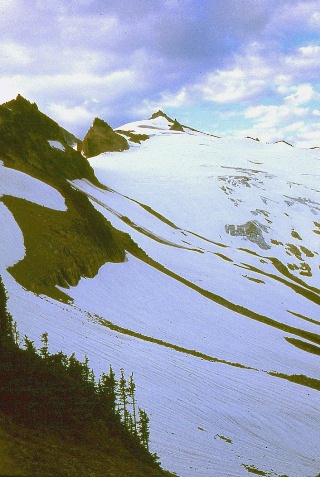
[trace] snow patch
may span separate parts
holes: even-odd
[[[2,274],[4,270],[13,265],[23,258],[25,254],[25,251],[23,235],[12,214],[2,202],[0,202],[0,258],[1,256],[0,265],[0,274]]]
[[[67,210],[63,196],[55,189],[39,180],[19,171],[5,167],[1,164],[0,169],[0,197],[3,195],[8,195],[24,199],[49,208],[56,210],[64,211]]]
[[[65,151],[65,147],[60,143],[62,142],[52,140],[48,140],[48,142],[52,148],[58,149],[62,151]]]

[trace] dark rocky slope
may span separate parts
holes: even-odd
[[[128,149],[129,147],[127,140],[123,137],[115,132],[106,122],[98,118],[97,117],[94,121],[92,126],[87,133],[82,142],[82,150],[85,157],[92,157],[100,154],[104,152],[109,152],[122,151]]]

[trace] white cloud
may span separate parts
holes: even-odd
[[[162,110],[166,110],[166,108],[182,108],[188,106],[190,103],[190,98],[186,89],[187,88],[183,88],[175,94],[167,92],[163,93],[159,99],[154,101],[146,99],[142,100],[138,106],[132,108],[131,112],[133,116],[142,117],[146,118],[151,116],[152,114],[160,109]]]
[[[309,85],[304,84],[297,85],[291,95],[283,98],[282,104],[274,105],[261,105],[247,108],[243,113],[244,119],[252,121],[252,126],[238,132],[236,136],[252,136],[257,137],[266,142],[272,142],[283,139],[294,145],[301,147],[310,147],[315,146],[317,141],[320,145],[320,127],[319,123],[315,123],[313,119],[317,114],[317,110],[313,110],[309,107],[304,107],[313,100],[319,98],[319,94]]]
[[[76,122],[81,124],[85,123],[89,123],[93,120],[93,115],[87,110],[85,106],[68,107],[63,104],[51,104],[48,109],[53,115],[57,119],[55,120],[62,123],[60,124],[72,124]]]
[[[312,78],[318,75],[320,60],[320,46],[309,45],[299,48],[289,55],[279,55],[275,58],[265,55],[263,51],[259,52],[259,46],[250,45],[242,56],[238,55],[235,58],[235,65],[233,69],[220,70],[207,74],[205,78],[194,86],[205,100],[220,103],[229,103],[242,101],[253,100],[271,90],[280,95],[287,94],[287,101],[301,104],[316,98],[311,84],[301,84],[297,91],[295,84],[298,80]]]
[[[320,55],[320,46],[312,45],[306,45],[308,46],[303,46],[297,49],[293,54],[289,55],[284,58],[284,69],[293,73],[301,78],[306,77],[306,75],[310,75],[317,78],[319,73]]]
[[[159,102],[162,106],[163,108],[168,107],[170,107],[177,108],[186,106],[189,102],[188,96],[186,88],[183,88],[175,94],[167,92],[163,94],[161,99]]]
[[[0,77],[0,102],[3,103],[11,100],[16,97],[19,93],[23,95],[23,90],[22,83],[21,79],[17,78],[6,77],[2,77],[1,79]]]
[[[218,71],[217,73],[209,74],[203,84],[197,85],[197,89],[200,91],[202,96],[205,101],[213,101],[219,103],[225,103],[246,100],[258,93],[265,87],[265,80],[257,77],[251,70],[251,72],[245,71],[239,68],[236,68],[230,71]]]
[[[61,40],[69,45],[78,45],[80,42],[85,45],[89,43],[91,45],[105,43],[108,49],[116,43],[125,34],[124,26],[121,24],[116,16],[86,15],[60,15],[57,19]]]
[[[141,82],[136,72],[129,70],[123,70],[121,71],[115,71],[109,74],[102,76],[87,73],[47,75],[32,77],[25,76],[26,85],[25,90],[33,96],[36,93],[43,98],[47,99],[60,97],[61,102],[76,100],[82,102],[91,97],[98,97],[106,101],[115,101],[128,91],[134,92],[141,89]]]
[[[296,90],[292,94],[285,97],[285,101],[289,104],[295,105],[299,105],[307,103],[314,99],[318,99],[319,95],[314,91],[313,87],[309,84],[304,84],[297,86]]]
[[[31,63],[31,59],[30,54],[28,49],[22,45],[12,42],[0,42],[0,62],[3,69],[7,69],[18,66],[19,67],[23,67]]]
[[[315,124],[311,127],[305,126],[298,136],[297,141],[296,143],[297,147],[307,148],[316,147],[320,147],[320,122]]]
[[[260,44],[254,43],[249,45],[243,55],[237,55],[235,58],[235,65],[232,69],[220,70],[207,74],[203,81],[195,85],[195,89],[199,92],[204,100],[220,103],[228,103],[247,100],[261,93],[267,86],[272,73],[272,69],[260,52]]]
[[[320,29],[320,13],[318,10],[311,15],[310,22],[310,26],[317,29]]]
[[[265,130],[276,127],[280,125],[280,126],[296,117],[303,117],[307,115],[310,109],[284,104],[280,105],[259,106],[247,109],[244,113],[244,117],[250,119],[255,119],[259,125],[259,127]]]

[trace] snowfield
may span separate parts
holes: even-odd
[[[0,201],[2,196],[9,195],[24,199],[42,206],[57,210],[63,211],[67,210],[64,199],[60,193],[52,187],[26,174],[16,170],[5,167],[0,160]],[[0,202],[0,253],[1,258],[0,273],[5,269],[12,266],[24,257],[25,253],[25,249],[23,241],[23,236],[12,214],[4,204]]]
[[[106,263],[94,279],[83,278],[77,286],[64,291],[74,300],[71,304],[63,304],[45,296],[35,296],[16,283],[6,269],[24,255],[22,234],[9,211],[0,203],[1,218],[6,227],[0,231],[1,244],[6,243],[1,255],[0,271],[9,293],[9,309],[17,321],[22,335],[26,334],[39,345],[41,332],[48,331],[52,351],[75,352],[80,359],[86,353],[97,376],[112,363],[114,369],[124,368],[127,375],[134,373],[139,404],[150,416],[151,450],[159,454],[163,467],[176,472],[181,477],[241,477],[253,473],[270,476],[315,477],[320,471],[319,391],[270,374],[303,375],[319,380],[319,315],[320,152],[295,149],[285,144],[266,145],[249,139],[239,140],[221,139],[185,128],[185,133],[170,131],[167,119],[160,118],[128,124],[119,129],[150,135],[149,139],[121,153],[106,153],[90,160],[97,177],[109,189],[103,190],[84,180],[73,181],[71,185],[87,195],[95,207],[118,229],[128,233],[150,258],[148,263],[129,254],[123,264]],[[43,184],[47,206],[64,210],[63,197]],[[25,189],[4,184],[12,195],[25,193],[27,200],[40,200],[31,194],[32,185],[21,175]],[[310,344],[313,353],[305,349]]]

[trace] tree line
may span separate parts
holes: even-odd
[[[84,429],[102,422],[107,424],[109,432],[119,437],[136,453],[141,454],[142,459],[156,463],[158,456],[149,452],[149,418],[146,412],[138,406],[136,398],[136,386],[132,372],[128,379],[122,368],[117,379],[111,364],[108,373],[102,373],[98,380],[89,365],[89,360],[86,355],[83,362],[79,361],[74,353],[69,357],[61,351],[53,354],[49,353],[49,340],[47,331],[41,335],[41,346],[38,350],[33,342],[26,335],[21,342],[16,324],[8,311],[6,291],[0,276],[0,353],[2,357],[0,369],[0,410],[10,414],[30,425],[39,425],[65,432],[67,430],[80,435],[84,435]]]

